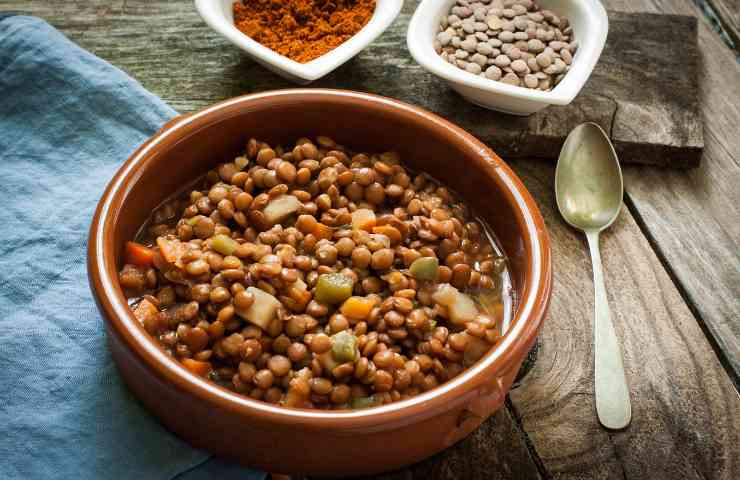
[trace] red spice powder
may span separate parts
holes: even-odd
[[[300,63],[306,63],[332,50],[349,39],[365,26],[372,16],[375,9],[375,0],[243,0],[233,4],[235,26],[252,39],[271,49]]]

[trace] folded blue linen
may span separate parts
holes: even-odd
[[[89,291],[85,263],[87,230],[95,207],[108,181],[131,151],[177,113],[121,71],[75,45],[47,23],[35,17],[0,15],[0,225],[0,479],[172,479],[262,479],[266,474],[210,458],[209,454],[191,447],[160,425],[126,389],[115,369],[107,349],[103,323]]]

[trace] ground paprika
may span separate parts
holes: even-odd
[[[242,0],[234,3],[233,8],[235,26],[252,39],[277,52],[300,63],[305,63],[315,59],[339,46],[350,38],[366,25],[372,16],[375,8],[375,0]]]

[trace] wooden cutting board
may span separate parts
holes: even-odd
[[[622,162],[685,168],[699,165],[704,145],[698,90],[698,68],[697,19],[689,16],[656,14],[609,12],[609,32],[606,47],[587,84],[571,105],[559,107],[552,106],[529,117],[519,117],[490,111],[466,102],[440,79],[426,72],[412,60],[405,45],[406,22],[399,18],[389,30],[359,56],[330,75],[311,85],[362,90],[397,98],[426,108],[458,124],[488,144],[503,157],[538,157],[556,159],[565,137],[579,122],[594,121],[609,133]],[[246,82],[259,89],[267,80],[253,78]],[[274,89],[275,76],[269,74]]]

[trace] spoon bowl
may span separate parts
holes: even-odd
[[[616,429],[626,428],[631,419],[631,406],[628,387],[618,338],[612,322],[604,281],[599,246],[599,233],[612,224],[619,214],[623,198],[623,181],[618,159],[610,140],[601,128],[593,123],[585,123],[575,128],[568,136],[561,151],[556,170],[555,187],[557,205],[566,222],[585,233],[592,261],[595,298],[594,303],[594,383],[596,410],[600,422],[605,428]]]
[[[603,130],[596,123],[584,123],[575,128],[568,136],[561,151],[557,165],[555,185],[557,205],[566,222],[576,228],[583,230],[603,230],[613,223],[619,212],[623,199],[623,180],[617,156],[611,143]]]

